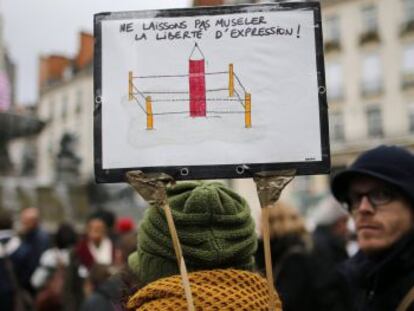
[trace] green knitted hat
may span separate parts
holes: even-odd
[[[254,222],[250,214],[249,207],[244,199],[220,183],[188,182],[183,182],[167,189],[168,198],[188,271],[217,268],[226,268],[230,267],[251,270],[254,264],[253,256],[257,247],[257,239],[255,233]],[[138,250],[129,257],[129,266],[138,276],[141,283],[147,284],[157,279],[179,273],[176,259],[166,219],[163,210],[156,206],[151,206],[146,212],[138,233]]]

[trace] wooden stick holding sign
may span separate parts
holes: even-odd
[[[188,311],[195,311],[195,309],[190,284],[186,266],[178,236],[169,204],[168,203],[166,192],[166,186],[169,184],[174,183],[174,179],[169,175],[162,173],[145,174],[141,171],[129,171],[126,175],[129,183],[147,202],[156,204],[156,206],[160,206],[164,212],[166,217],[174,248],[179,269],[181,276],[186,298]]]
[[[292,170],[288,170],[257,173],[254,178],[262,210],[263,238],[265,257],[266,276],[267,280],[270,300],[269,305],[269,310],[275,310],[274,290],[274,282],[272,266],[270,243],[269,224],[269,210],[274,207],[279,198],[282,191],[286,186],[294,177],[297,171],[293,169]]]

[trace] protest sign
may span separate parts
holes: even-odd
[[[321,27],[320,4],[315,2],[288,3],[130,12],[100,13],[95,15],[95,38],[94,83],[95,93],[94,136],[96,181],[101,182],[113,182],[124,181],[125,172],[136,169],[146,172],[164,172],[178,179],[231,178],[251,177],[259,171],[295,168],[298,175],[329,172],[330,160]]]

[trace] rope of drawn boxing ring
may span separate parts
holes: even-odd
[[[227,71],[209,72],[205,72],[205,60],[202,52],[196,43],[190,55],[189,62],[189,70],[188,74],[162,75],[134,75],[133,71],[128,71],[128,101],[134,101],[146,116],[146,130],[154,129],[154,118],[158,116],[179,115],[188,115],[193,118],[212,116],[219,116],[227,114],[244,114],[244,124],[245,128],[252,128],[251,109],[251,94],[248,92],[235,72],[233,64],[229,63]],[[146,79],[164,79],[167,78],[188,78],[188,90],[142,90],[136,85],[140,85],[139,80]],[[206,77],[222,76],[227,75],[227,85],[223,87],[213,88],[210,89],[206,88]],[[163,103],[183,103],[188,105],[188,109],[184,109],[168,111],[154,111],[158,104]],[[208,110],[208,103],[224,104],[227,109],[216,109]],[[201,57],[195,59],[194,56],[196,50]],[[232,110],[228,109],[230,107],[234,109],[235,104],[240,109]],[[164,99],[163,96],[169,96]],[[216,96],[209,95],[216,94]]]

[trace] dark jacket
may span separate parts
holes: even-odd
[[[317,257],[319,262],[323,261],[323,264],[327,267],[331,268],[344,261],[349,258],[346,248],[346,241],[338,237],[331,233],[331,228],[328,226],[318,226],[315,230],[313,234],[313,241],[314,243],[313,252]]]
[[[6,260],[9,260],[12,265],[13,270],[20,287],[23,281],[23,277],[20,273],[25,266],[25,264],[31,255],[28,248],[23,245],[18,237],[10,230],[0,230],[0,241],[1,245],[0,252],[0,294],[1,310],[8,311],[14,310],[13,306],[16,290],[11,279],[11,274],[9,270],[6,266]]]
[[[65,304],[63,308],[66,311],[78,311],[82,302],[84,298],[83,293],[83,286],[84,278],[79,275],[81,263],[74,249],[73,248],[70,252],[69,264],[66,271],[64,289],[64,298]]]
[[[275,286],[280,296],[283,306],[283,311],[321,310],[319,306],[317,293],[314,285],[315,277],[315,265],[311,253],[301,238],[292,235],[283,237],[285,238],[271,240],[271,249],[273,270],[275,281]],[[265,270],[264,265],[264,260],[263,241],[259,240],[256,261],[259,270],[264,274]]]
[[[67,269],[65,287],[65,294],[64,294],[66,302],[64,308],[65,311],[78,311],[84,299],[83,288],[83,283],[86,276],[82,274],[87,272],[95,263],[93,256],[89,249],[87,240],[88,239],[84,238],[78,242],[72,251],[71,250],[69,264]],[[112,257],[114,258],[115,254],[115,250],[113,246],[112,251]]]
[[[83,303],[79,311],[113,311],[122,310],[120,306],[120,302],[122,293],[122,289],[123,285],[121,278],[118,276],[113,276],[107,280],[96,289]]]
[[[386,252],[375,257],[368,257],[361,252],[359,252],[353,257],[345,263],[341,270],[348,282],[351,293],[353,298],[354,310],[361,311],[385,311],[396,310],[401,301],[414,284],[414,229],[401,239],[390,249]],[[409,311],[414,311],[414,304],[410,304]]]
[[[338,269],[339,265],[349,258],[346,249],[346,245],[344,240],[332,234],[330,226],[318,226],[313,233],[313,249],[312,253],[316,267],[315,268],[315,287],[319,293],[319,302],[322,310],[337,311],[349,311],[351,308],[351,297],[350,297],[346,282],[341,275]]]
[[[42,253],[50,247],[50,239],[48,234],[40,228],[37,228],[21,236],[22,243],[25,247],[29,249],[31,255],[25,262],[24,266],[20,269],[20,273],[22,278],[22,286],[30,292],[34,293],[34,290],[31,284],[30,280],[33,273],[38,266]]]

